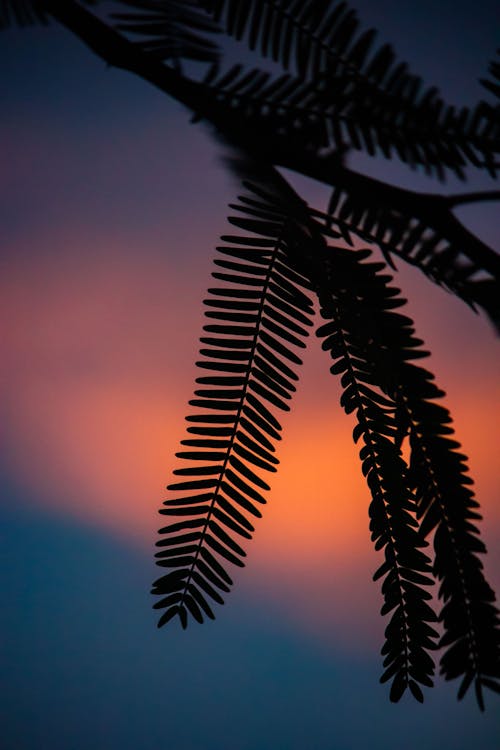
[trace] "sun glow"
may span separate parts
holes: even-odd
[[[194,360],[202,313],[185,292],[188,280],[177,277],[166,261],[118,256],[111,242],[104,254],[84,255],[63,267],[59,256],[24,263],[13,258],[1,280],[4,320],[9,322],[2,333],[3,351],[5,466],[18,485],[26,489],[26,501],[105,529],[150,549],[157,527],[163,524],[157,515],[175,464],[174,454],[185,431],[184,419],[195,373]],[[338,407],[326,356],[312,340],[294,410],[283,418],[284,438],[277,451],[281,462],[278,473],[270,477],[271,490],[253,541],[248,546],[250,572],[242,577],[270,600],[301,603],[289,608],[298,617],[324,629],[336,622],[346,633],[365,611],[376,611],[377,590],[369,581],[378,559],[370,548],[368,525],[368,495],[350,433],[355,422]],[[455,362],[449,362],[451,408],[474,474],[486,521],[483,529],[492,540],[500,536],[500,508],[493,503],[497,478],[492,429],[485,430],[483,416],[491,413],[491,394],[496,387],[494,377],[481,369],[481,389],[469,389],[472,363],[462,386]]]

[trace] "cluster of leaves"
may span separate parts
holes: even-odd
[[[120,16],[128,21],[120,27],[147,37],[146,47],[158,51],[165,58],[171,57],[171,43],[168,35],[186,23],[192,44],[184,57],[214,59],[216,46],[205,37],[203,45],[193,32],[220,31],[247,45],[250,49],[279,65],[287,72],[277,77],[266,71],[237,64],[220,73],[218,64],[206,79],[219,103],[223,100],[231,113],[260,122],[268,120],[273,131],[300,140],[303,147],[338,149],[347,143],[350,147],[390,158],[394,155],[413,166],[422,165],[428,173],[443,177],[448,169],[463,178],[466,164],[487,169],[494,177],[497,167],[495,156],[499,150],[500,126],[495,108],[483,100],[474,108],[456,108],[445,103],[435,87],[424,89],[422,79],[410,72],[407,65],[398,61],[390,45],[383,45],[374,51],[375,30],[360,31],[356,12],[345,3],[328,0],[247,0],[190,0],[180,14],[177,2],[126,0],[126,4],[149,12]],[[177,36],[181,44],[184,37],[180,31]]]
[[[272,411],[272,407],[288,411],[297,378],[295,368],[302,363],[295,349],[304,348],[313,310],[311,300],[303,291],[309,287],[308,279],[296,271],[290,259],[297,236],[297,224],[278,204],[264,203],[257,196],[246,195],[233,208],[243,214],[229,219],[233,224],[257,236],[229,235],[222,238],[227,244],[220,247],[213,277],[224,285],[209,290],[206,316],[210,322],[205,325],[199,367],[211,373],[196,380],[201,387],[190,404],[203,411],[186,417],[192,425],[187,431],[196,437],[182,441],[189,449],[176,454],[191,465],[174,472],[190,478],[172,485],[168,489],[190,493],[166,501],[162,514],[184,516],[182,520],[159,531],[167,537],[159,541],[158,565],[176,569],[156,581],[153,592],[164,597],[155,606],[166,611],[159,624],[178,614],[185,627],[188,611],[200,622],[205,615],[213,616],[206,595],[222,604],[219,591],[228,592],[231,580],[220,563],[228,561],[241,567],[245,553],[236,540],[237,536],[249,539],[254,529],[247,516],[260,517],[259,505],[266,502],[261,492],[270,488],[256,470],[276,471],[275,443],[280,440],[281,425]]]
[[[384,263],[362,262],[370,253],[336,248],[324,262],[319,296],[322,316],[331,320],[319,329],[318,334],[326,337],[323,344],[335,361],[331,372],[340,375],[344,391],[341,401],[346,413],[355,412],[358,422],[353,433],[354,442],[364,441],[359,457],[373,498],[370,508],[372,539],[376,549],[385,549],[385,560],[373,578],[385,577],[382,588],[385,599],[382,614],[395,610],[386,631],[384,680],[394,676],[390,698],[397,700],[408,684],[417,699],[423,699],[418,683],[432,686],[433,661],[427,651],[436,649],[438,633],[428,624],[437,619],[428,601],[432,595],[422,587],[434,584],[433,574],[442,582],[438,596],[445,602],[439,616],[445,632],[438,645],[450,647],[441,658],[441,671],[447,680],[462,675],[461,697],[474,678],[479,705],[483,705],[481,686],[496,687],[490,676],[498,673],[498,642],[493,635],[498,624],[498,613],[493,604],[495,596],[483,576],[477,553],[486,551],[471,520],[478,518],[464,456],[457,451],[460,445],[449,437],[453,432],[448,411],[433,401],[445,395],[434,383],[434,376],[413,361],[425,356],[410,319],[394,311],[405,303],[391,283]],[[434,566],[421,550],[434,530]],[[405,441],[409,441],[409,460],[407,465],[402,454]]]
[[[215,261],[217,286],[209,290],[197,385],[175,482],[161,512],[174,520],[161,530],[156,563],[168,571],[153,584],[162,625],[178,616],[184,628],[191,617],[202,623],[233,585],[227,565],[243,566],[243,541],[251,538],[268,486],[260,473],[276,471],[281,426],[277,413],[289,410],[316,301],[324,321],[317,332],[333,360],[331,372],[341,377],[341,407],[357,419],[353,434],[371,496],[369,511],[372,542],[385,557],[373,577],[382,580],[383,615],[390,614],[383,647],[385,681],[391,681],[390,699],[397,702],[407,687],[418,701],[423,700],[422,687],[433,686],[434,650],[442,647],[441,672],[446,679],[461,678],[459,698],[474,684],[481,709],[483,686],[500,692],[500,619],[493,592],[484,577],[479,555],[485,551],[474,523],[479,517],[464,456],[453,436],[450,414],[436,400],[443,396],[431,373],[415,362],[426,356],[410,319],[398,311],[405,303],[388,272],[396,257],[408,262],[499,325],[499,256],[460,224],[452,210],[461,201],[498,198],[500,194],[449,196],[411,192],[348,170],[344,160],[351,149],[400,160],[441,180],[450,172],[465,180],[468,168],[496,176],[500,146],[500,107],[486,100],[457,110],[399,61],[389,44],[374,48],[375,31],[361,31],[355,11],[344,2],[324,0],[117,0],[120,7],[105,22],[74,0],[0,0],[0,26],[55,17],[110,63],[132,70],[188,106],[195,118],[209,123],[219,137],[241,155],[232,165],[247,187],[229,217],[240,233],[225,236]],[[284,167],[332,186],[328,210],[309,208],[275,168]],[[227,36],[283,69],[280,74],[244,63],[225,64],[219,39]],[[483,85],[488,93],[499,97],[500,64],[493,62]],[[208,64],[201,81],[185,74],[184,60]],[[436,614],[429,586],[439,580],[440,611]],[[361,241],[381,251],[379,261],[355,244]]]

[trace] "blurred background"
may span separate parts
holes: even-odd
[[[164,521],[157,514],[171,476],[193,386],[205,291],[210,284],[211,260],[219,235],[227,232],[226,208],[240,190],[221,162],[221,146],[179,106],[133,75],[107,68],[75,38],[56,27],[5,31],[0,37],[0,370],[2,655],[3,668],[2,747],[6,750],[153,749],[161,743],[176,750],[337,750],[419,748],[498,748],[500,717],[494,696],[487,695],[487,712],[481,716],[471,695],[457,705],[456,687],[439,681],[422,706],[405,696],[399,705],[389,704],[387,686],[379,685],[384,624],[378,587],[370,579],[380,561],[369,545],[368,498],[352,436],[353,421],[338,407],[339,389],[329,371],[330,361],[312,337],[294,407],[284,418],[279,471],[272,479],[267,507],[248,548],[247,568],[235,572],[235,587],[214,621],[182,631],[176,623],[158,632],[148,587],[158,573],[152,561],[156,530]],[[483,562],[492,585],[500,592],[500,507],[496,500],[499,427],[491,405],[498,402],[498,355],[491,325],[414,271],[403,267],[399,280],[420,335],[434,354],[428,364],[443,389],[474,478],[484,517],[481,529],[490,553]],[[478,84],[498,43],[497,2],[357,2],[364,26],[374,26],[429,84],[438,85],[448,100],[462,106],[487,95]],[[454,179],[443,187],[395,164],[353,155],[351,166],[415,189],[460,191]],[[496,205],[462,207],[459,218],[491,245],[498,244]],[[324,189],[302,182],[307,197],[321,207],[328,197]],[[474,177],[466,189],[493,187],[487,178]]]

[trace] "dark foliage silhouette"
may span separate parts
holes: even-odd
[[[461,203],[500,199],[500,192],[441,195],[406,190],[353,171],[345,164],[352,149],[388,159],[396,158],[440,181],[449,173],[465,180],[471,168],[497,176],[500,138],[500,64],[493,61],[483,83],[486,98],[473,107],[454,108],[399,61],[389,45],[376,46],[374,30],[361,31],[355,11],[345,3],[326,0],[120,0],[114,3],[81,3],[70,0],[3,0],[0,4],[0,26],[58,20],[111,65],[130,70],[187,106],[232,152],[227,164],[244,185],[228,219],[235,232],[222,237],[207,298],[197,384],[179,457],[185,461],[160,512],[172,520],[160,530],[156,562],[167,571],[153,584],[162,625],[178,617],[184,628],[191,617],[202,623],[233,585],[227,565],[243,566],[245,540],[250,539],[268,488],[261,471],[275,472],[281,430],[279,410],[289,411],[317,300],[323,321],[316,333],[332,359],[331,372],[341,378],[343,409],[357,420],[353,432],[371,497],[369,509],[371,538],[383,559],[373,578],[382,582],[382,615],[390,614],[382,649],[384,671],[380,681],[390,681],[390,699],[397,702],[407,688],[419,702],[433,682],[433,650],[442,649],[440,668],[445,680],[460,678],[459,699],[473,683],[479,705],[483,709],[483,686],[500,692],[499,613],[479,556],[485,549],[475,523],[480,518],[464,456],[454,438],[449,412],[438,402],[444,394],[420,362],[427,357],[391,275],[396,258],[409,263],[500,327],[499,256],[459,222],[452,210]],[[279,171],[280,166],[330,185],[331,197],[325,212],[307,205]],[[224,38],[234,39],[257,56],[260,67],[226,62]],[[436,615],[430,586],[438,580],[441,609]]]

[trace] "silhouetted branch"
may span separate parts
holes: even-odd
[[[156,57],[145,53],[93,14],[73,0],[44,0],[48,12],[73,32],[88,46],[110,65],[133,72],[182,103],[198,116],[209,121],[215,126],[220,137],[259,159],[289,169],[337,188],[344,188],[353,193],[367,206],[389,206],[407,216],[416,218],[450,241],[460,246],[462,252],[476,267],[484,269],[495,279],[500,278],[500,261],[495,252],[463,226],[451,213],[450,208],[463,202],[471,202],[482,198],[469,194],[461,196],[444,196],[407,190],[358,173],[341,165],[337,153],[323,158],[294,144],[292,149],[288,140],[272,132],[264,118],[249,125],[241,113],[232,111],[209,95],[204,84],[188,79],[177,71],[164,65]],[[498,191],[490,194],[477,193],[488,200],[497,199]],[[472,296],[471,301],[481,305],[482,301]]]
[[[131,72],[180,102],[238,154],[229,164],[246,185],[228,221],[241,232],[223,236],[213,275],[217,286],[209,290],[197,385],[183,450],[176,455],[188,463],[173,472],[183,478],[168,487],[178,495],[165,501],[161,514],[180,518],[162,529],[156,563],[169,571],[155,582],[153,592],[163,598],[154,607],[164,610],[159,626],[177,616],[184,628],[190,616],[200,622],[213,615],[209,599],[219,603],[232,584],[225,565],[243,566],[241,539],[250,539],[254,529],[249,516],[259,517],[267,486],[259,471],[276,471],[275,445],[282,430],[273,410],[288,411],[298,377],[296,371],[312,322],[314,293],[326,322],[318,331],[333,359],[332,372],[341,376],[343,409],[358,418],[352,438],[364,441],[359,454],[372,498],[369,510],[373,543],[386,557],[373,578],[383,578],[384,614],[393,613],[385,634],[383,681],[392,680],[390,698],[396,702],[408,687],[418,701],[424,700],[420,685],[432,686],[435,616],[426,587],[439,579],[443,626],[441,671],[447,679],[462,677],[459,699],[474,682],[480,707],[483,686],[499,692],[499,613],[477,554],[486,551],[471,520],[478,519],[464,457],[451,439],[451,416],[433,400],[445,394],[433,384],[433,375],[413,362],[427,355],[415,335],[411,319],[394,311],[406,304],[386,271],[397,255],[473,306],[480,305],[500,327],[499,295],[500,257],[457,219],[452,210],[459,205],[500,200],[500,191],[469,192],[448,196],[402,188],[349,169],[343,160],[350,147],[399,159],[439,176],[448,168],[460,176],[467,163],[495,174],[499,128],[498,110],[483,100],[473,109],[447,107],[433,88],[419,95],[421,81],[396,62],[391,48],[385,44],[370,58],[374,31],[358,35],[356,15],[346,3],[274,0],[168,0],[161,2],[122,1],[128,12],[112,14],[123,31],[148,38],[135,43],[75,0],[0,0],[0,27],[10,24],[12,11],[19,22],[45,21],[49,15],[65,26],[108,65]],[[221,75],[216,64],[201,82],[182,75],[180,58],[209,62],[218,59],[219,48],[203,34],[218,30],[221,21],[226,32],[287,68],[293,52],[297,74],[274,79],[265,71],[234,66]],[[310,208],[278,170],[279,166],[333,187],[327,211]],[[370,250],[353,249],[353,237],[379,246],[385,262],[369,260]],[[500,66],[492,62],[486,88],[497,94]],[[422,550],[434,530],[435,566]],[[408,457],[401,450],[408,440]]]
[[[500,201],[500,191],[477,191],[479,192],[467,193],[463,193],[447,197],[447,202],[451,207],[461,204],[480,202]]]

